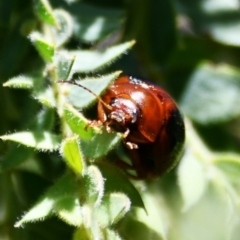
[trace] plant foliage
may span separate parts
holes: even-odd
[[[239,205],[240,141],[239,123],[240,111],[240,98],[239,25],[240,21],[237,0],[198,0],[194,1],[186,0],[102,1],[92,0],[79,1],[75,0],[18,0],[13,6],[12,1],[3,1],[0,5],[0,82],[1,108],[0,141],[0,239],[39,239],[43,240],[66,239],[80,240],[105,239],[120,239],[207,240],[238,240],[240,223]],[[176,168],[158,179],[149,181],[130,181],[125,173],[111,163],[116,156],[129,160],[122,148],[122,134],[108,133],[103,127],[89,126],[89,119],[96,119],[96,108],[97,98],[84,89],[64,82],[75,80],[99,96],[122,73],[142,76],[163,86],[175,97],[185,118],[186,132],[185,150],[181,160]]]

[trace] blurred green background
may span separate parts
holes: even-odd
[[[177,101],[186,119],[186,149],[183,159],[176,169],[153,183],[147,183],[148,190],[143,195],[145,205],[149,207],[149,216],[144,215],[143,210],[138,210],[136,214],[138,221],[131,220],[131,214],[116,227],[123,239],[216,240],[238,240],[240,235],[240,215],[239,211],[240,189],[239,179],[240,173],[240,43],[240,4],[238,0],[114,0],[84,0],[80,1],[68,0],[50,0],[52,8],[61,8],[69,12],[74,20],[74,33],[66,48],[71,49],[100,49],[128,40],[136,39],[136,43],[133,49],[105,69],[99,70],[98,74],[121,70],[126,74],[142,78],[163,86]],[[43,62],[27,37],[33,29],[40,29],[41,25],[34,12],[34,0],[9,0],[0,2],[0,113],[0,135],[17,131],[31,129],[32,120],[41,107],[32,99],[28,91],[4,88],[2,84],[12,77],[28,72],[33,72],[43,67]],[[26,225],[22,230],[12,227],[19,217],[32,205],[64,170],[64,164],[57,160],[58,154],[37,153],[36,157],[43,170],[41,175],[22,167],[16,168],[7,167],[7,159],[11,158],[10,151],[15,148],[21,153],[21,147],[8,142],[0,141],[0,240],[21,239],[71,239],[73,228],[55,218],[40,222]]]

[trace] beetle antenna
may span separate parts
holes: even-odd
[[[60,80],[56,82],[61,83],[65,83],[75,85],[80,87],[87,91],[96,97],[107,109],[112,110],[112,107],[108,104],[103,101],[98,95],[86,87],[76,82],[72,82],[64,80]]]

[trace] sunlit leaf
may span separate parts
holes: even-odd
[[[64,201],[64,199],[76,196],[76,191],[77,187],[72,175],[67,173],[60,178],[44,195],[38,202],[38,203],[33,206],[15,225],[15,227],[19,227],[23,225],[24,223],[31,222],[38,220],[39,221],[43,220],[49,215],[54,213],[54,207],[57,207],[58,211],[63,211],[73,207],[72,202],[70,201]]]
[[[73,240],[89,240],[93,239],[93,234],[92,229],[87,228],[83,225],[80,226],[80,227],[76,229],[73,235]],[[98,231],[98,238],[100,234]]]
[[[240,108],[236,107],[240,105],[240,81],[239,72],[231,67],[226,65],[222,66],[215,66],[205,63],[198,67],[190,78],[190,81],[184,92],[181,103],[182,108],[185,114],[194,120],[200,123],[205,124],[222,122],[227,121],[240,116]]]
[[[86,203],[89,204],[94,205],[92,206],[98,207],[102,200],[102,199],[104,192],[105,179],[103,177],[100,171],[96,166],[92,165],[90,165],[87,170],[85,175],[83,177],[85,191],[84,196],[85,194],[84,198],[86,199]],[[81,196],[81,191],[80,194]]]
[[[211,23],[207,26],[206,27],[212,35],[212,37],[218,41],[218,42],[229,45],[238,46],[239,48],[240,44],[240,36],[237,34],[240,29],[240,17],[238,16],[236,11],[235,18],[232,22],[229,23],[228,21],[216,21]],[[228,17],[227,15],[226,13],[226,17]],[[225,18],[225,16],[222,17]]]
[[[88,140],[90,139],[94,136],[94,132],[98,132],[100,131],[96,129],[98,128],[92,127],[86,127],[88,126],[88,122],[86,118],[79,112],[75,109],[69,105],[65,105],[64,114],[64,115],[69,126],[74,133],[78,134],[80,138],[84,140]]]
[[[71,4],[79,1],[80,0],[64,0],[68,3]]]
[[[0,137],[3,140],[5,140],[17,142],[23,145],[34,148],[40,150],[45,150],[52,151],[57,150],[60,144],[60,136],[53,134],[49,132],[19,132],[15,133],[6,135]]]
[[[187,119],[185,119],[186,135],[186,144],[184,154],[178,166],[177,173],[180,191],[183,199],[183,203],[182,210],[187,211],[196,205],[204,195],[206,188],[207,190],[208,179],[208,175],[210,164],[206,164],[212,160],[213,155],[202,141],[198,135],[191,122]]]
[[[220,169],[227,178],[229,180],[233,183],[239,185],[240,163],[240,156],[236,154],[217,154],[213,161],[215,166]]]
[[[59,27],[57,28],[53,28],[53,36],[56,47],[59,47],[65,43],[69,40],[73,32],[73,21],[69,13],[61,9],[59,9],[54,11],[54,14],[56,18],[59,25]]]
[[[34,93],[33,95],[34,99],[38,100],[39,102],[45,106],[49,107],[50,108],[54,108],[56,106],[56,102],[54,97],[53,90],[53,89],[49,87],[47,88]]]
[[[80,174],[80,175],[83,174],[84,168],[84,163],[83,156],[80,149],[78,138],[77,136],[73,136],[75,137],[67,138],[62,142],[61,151],[66,163],[77,175]]]
[[[80,2],[82,3],[70,5],[68,8],[74,20],[74,35],[76,39],[83,41],[92,42],[100,40],[115,31],[121,28],[124,21],[124,13],[122,9],[105,8],[102,6],[95,6],[84,1]]]
[[[59,217],[60,218],[68,224],[72,225],[73,226],[80,226],[82,223],[81,207],[79,203],[79,200],[75,197],[67,196],[69,197],[65,197],[61,198],[55,202],[54,207],[54,208],[56,212]]]
[[[14,77],[9,80],[2,85],[5,87],[17,88],[26,89],[30,89],[32,88],[34,83],[34,79],[28,76],[20,75],[21,76]]]
[[[55,50],[55,46],[51,43],[45,39],[41,35],[41,34],[37,32],[32,32],[29,37],[31,41],[44,61],[48,62],[52,62],[52,58],[54,54]]]
[[[48,24],[53,25],[57,27],[58,25],[58,23],[55,17],[52,9],[48,0],[35,0],[34,3],[35,11],[38,17],[43,21]]]
[[[207,177],[200,159],[198,159],[196,155],[192,152],[192,150],[188,148],[185,152],[185,153],[179,165],[178,170],[178,177],[179,185],[184,202],[184,205],[183,210],[187,211],[187,210],[199,201],[199,200],[203,195],[206,188],[207,182]]]
[[[175,210],[173,220],[174,227],[169,229],[169,235],[173,236],[173,239],[183,239],[187,236],[188,239],[201,240],[203,239],[210,240],[228,239],[229,235],[233,228],[238,226],[235,221],[238,214],[232,217],[231,213],[234,213],[231,211],[237,211],[237,209],[232,206],[227,202],[225,197],[221,196],[219,193],[219,189],[217,189],[211,184],[207,188],[205,193],[199,202],[186,212],[178,213]],[[238,239],[237,235],[233,239]],[[180,200],[177,198],[176,202]],[[193,179],[189,179],[190,182]]]
[[[14,226],[17,227],[19,227],[25,223],[29,222],[33,222],[37,220],[42,220],[48,216],[51,212],[54,202],[54,200],[52,199],[45,198],[37,204],[29,211],[23,216],[21,220],[17,222]]]
[[[96,164],[99,168],[103,176],[106,180],[105,185],[105,193],[118,192],[120,192],[126,194],[130,200],[132,206],[137,207],[143,208],[145,211],[145,207],[142,199],[138,191],[128,179],[125,174],[124,174],[115,166],[106,162],[99,162]]]
[[[104,236],[106,236],[107,239],[116,240],[121,240],[124,238],[121,238],[117,232],[112,230],[108,228],[105,228],[104,230],[103,228]]]
[[[97,215],[97,217],[101,226],[104,227],[115,224],[118,221],[130,210],[131,203],[129,199],[125,194],[119,193],[113,193],[111,194],[105,195],[100,206],[96,209]]]
[[[104,156],[111,150],[122,140],[122,136],[118,134],[114,133],[108,133],[103,127],[102,132],[102,133],[95,134],[89,141],[82,141],[81,144],[83,152],[85,155],[87,157],[91,159],[99,158]]]
[[[75,107],[80,109],[88,106],[98,100],[97,99],[96,96],[89,92],[87,90],[75,85],[68,84],[69,90],[68,95],[67,95],[70,101]],[[99,95],[119,76],[121,72],[119,71],[114,73],[96,78],[89,78],[84,80],[78,81],[74,81],[82,85],[93,92],[94,94]]]
[[[121,224],[121,228],[119,230],[120,233],[123,238],[125,239],[129,238],[130,239],[147,240],[145,239],[158,240],[166,240],[159,233],[159,231],[155,231],[151,226],[149,226],[144,222],[140,221],[136,218],[127,216],[128,217],[125,217]],[[149,217],[149,216],[144,215],[145,220],[148,221]],[[157,223],[156,219],[154,217],[155,222]],[[134,232],[133,229],[136,229]]]
[[[192,25],[195,29],[193,30],[199,34],[207,35],[213,39],[223,44],[231,45],[236,46],[240,46],[240,38],[238,32],[239,31],[240,17],[238,13],[239,3],[235,0],[199,0],[191,2],[185,1],[178,1],[177,7],[180,12],[187,15],[191,20]]]
[[[75,56],[70,58],[68,54],[64,54],[64,52],[61,53],[63,54],[56,54],[54,58],[54,61],[57,66],[58,79],[61,80],[67,80],[72,78],[73,71],[72,73],[71,69],[72,71],[72,67],[75,61]]]
[[[73,57],[77,57],[73,65],[72,72],[75,73],[81,73],[92,72],[97,70],[112,62],[123,54],[128,50],[134,45],[135,41],[132,41],[110,47],[104,50],[78,50],[66,52],[64,50],[57,53],[61,55],[64,54],[65,58],[72,59]]]
[[[139,226],[141,230],[143,228],[145,233],[140,234],[138,238],[139,239],[144,239],[143,237],[151,238],[156,239],[160,239],[167,240],[168,231],[169,225],[169,221],[166,210],[166,206],[164,202],[162,197],[159,192],[151,192],[151,194],[148,193],[144,191],[141,195],[146,206],[146,212],[142,211],[142,209],[137,209],[137,220],[141,221],[144,225],[143,226]],[[135,236],[136,237],[138,236],[138,232]]]

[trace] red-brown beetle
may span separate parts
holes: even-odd
[[[122,163],[122,166],[126,169],[134,169],[138,175],[130,177],[141,179],[157,177],[169,170],[175,165],[183,149],[185,134],[185,129],[183,120],[175,102],[169,94],[159,87],[128,76],[124,76],[119,78],[110,86],[102,97],[103,102],[112,107],[108,107],[100,101],[98,103],[98,119],[106,126],[117,131],[120,130],[124,131],[125,138],[124,142],[128,149],[132,162],[132,166]]]
[[[169,170],[176,164],[183,149],[185,134],[185,129],[183,120],[175,102],[169,94],[160,87],[147,83],[135,78],[126,76],[122,76],[116,80],[108,88],[101,98],[98,97],[98,121],[92,121],[89,125],[105,125],[108,131],[119,131],[124,133],[124,143],[128,150],[132,162],[132,166],[120,160],[117,163],[126,170],[136,170],[136,176],[128,173],[129,176],[136,179],[143,179],[157,177]],[[92,92],[79,84],[73,83],[89,91]]]

